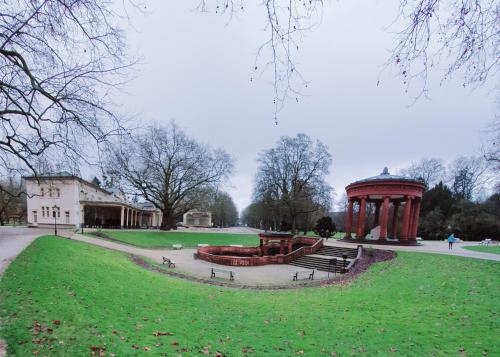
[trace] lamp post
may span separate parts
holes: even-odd
[[[347,254],[343,254],[342,256],[343,260],[343,264],[342,273],[345,273],[346,272],[347,258]]]
[[[55,232],[55,236],[57,236],[57,214],[56,209],[57,209],[59,208],[55,205],[51,208],[53,209],[54,225]]]

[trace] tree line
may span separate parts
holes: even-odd
[[[454,232],[461,238],[467,240],[480,240],[500,236],[500,188],[498,156],[482,155],[484,156],[459,157],[446,168],[441,159],[423,159],[402,170],[401,173],[407,176],[424,181],[427,187],[422,199],[420,223],[418,229],[418,234],[425,239],[432,239],[437,240],[444,239],[449,233]]]

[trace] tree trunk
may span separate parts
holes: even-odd
[[[162,211],[162,215],[163,214],[161,226],[160,225],[160,230],[164,230],[167,231],[172,229],[175,225],[174,218],[171,211],[169,210],[166,210]]]

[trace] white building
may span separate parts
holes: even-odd
[[[28,226],[37,227],[53,226],[56,221],[59,226],[74,227],[94,227],[117,228],[150,227],[160,227],[162,218],[161,211],[150,204],[134,204],[127,200],[124,195],[117,191],[108,191],[92,183],[64,172],[48,176],[39,176],[38,180],[34,177],[25,177],[27,196],[27,220]]]
[[[191,210],[183,215],[183,226],[190,227],[212,227],[212,219],[211,212],[202,212],[195,210]]]

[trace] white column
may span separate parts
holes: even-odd
[[[124,227],[124,210],[125,210],[124,206],[121,206],[121,210],[120,225],[123,230]]]
[[[80,222],[82,228],[84,224],[84,217],[85,205],[81,205],[80,208]]]

